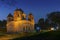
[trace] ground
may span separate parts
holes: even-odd
[[[13,34],[9,34],[1,32],[0,33],[0,40],[8,40],[17,38],[21,38],[22,37],[34,35],[38,34],[39,33],[34,33],[36,32],[32,33],[23,33],[15,34],[17,33]]]
[[[13,34],[9,34],[2,32],[0,32],[0,40],[11,40],[9,39],[14,40],[50,40],[54,39],[52,40],[57,39],[58,40],[58,38],[60,38],[60,32],[60,31],[54,31],[42,30],[44,31],[37,32],[25,33]],[[59,37],[58,37],[58,36],[59,36]]]
[[[27,37],[17,38],[12,40],[60,40],[60,31],[48,31],[50,32],[40,33],[40,34]]]

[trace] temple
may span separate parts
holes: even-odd
[[[27,17],[26,15],[22,9],[17,9],[15,10],[13,16],[10,12],[9,15],[7,17],[7,32],[11,32],[11,33],[15,32],[13,33],[18,32],[16,33],[25,32],[33,32],[34,30],[34,24],[35,24],[33,15],[31,14],[33,13],[29,13],[29,15]],[[28,19],[27,20],[27,18],[28,18]]]

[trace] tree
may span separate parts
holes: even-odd
[[[50,21],[54,24],[59,24],[60,27],[60,12],[53,12],[47,15],[47,16]]]
[[[42,28],[40,29],[44,29],[44,18],[40,18],[38,21],[38,26]]]
[[[2,26],[2,21],[0,19],[0,29]]]
[[[47,19],[45,19],[45,27],[47,30],[50,26],[49,20]]]
[[[6,27],[7,21],[5,20],[2,21],[3,25],[2,23],[3,27]]]

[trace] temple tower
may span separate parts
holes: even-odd
[[[33,24],[32,26],[33,26],[33,27],[29,27],[31,28],[29,29],[34,30],[34,27],[35,21],[34,23],[34,18],[31,12],[28,16],[28,21],[32,22],[30,23]]]
[[[11,31],[12,27],[11,23],[10,25],[11,21],[13,21],[13,16],[10,12],[7,17],[7,25],[6,23],[7,28],[7,32]]]
[[[7,23],[9,23],[9,22],[13,21],[13,16],[10,12],[9,15],[7,17]]]
[[[18,21],[22,20],[22,16],[23,12],[22,9],[16,9],[14,12],[14,21]]]
[[[31,12],[28,16],[28,20],[34,23],[34,18]]]
[[[26,14],[24,12],[22,15],[22,20],[26,20]]]

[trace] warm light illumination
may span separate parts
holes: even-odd
[[[53,26],[51,29],[52,30],[54,30]]]
[[[32,31],[34,31],[34,24],[35,22],[34,22],[33,14],[31,18],[29,18],[30,20],[28,20],[26,19],[26,14],[23,13],[19,8],[17,11],[14,11],[14,14],[12,18],[13,18],[13,20],[9,22],[9,19],[7,23],[7,32],[18,32],[19,33],[19,32],[30,32],[30,31],[32,32]],[[30,15],[27,15],[30,16]],[[24,18],[24,19],[23,18]],[[32,18],[33,18],[33,19]],[[31,20],[31,21],[30,21]]]

